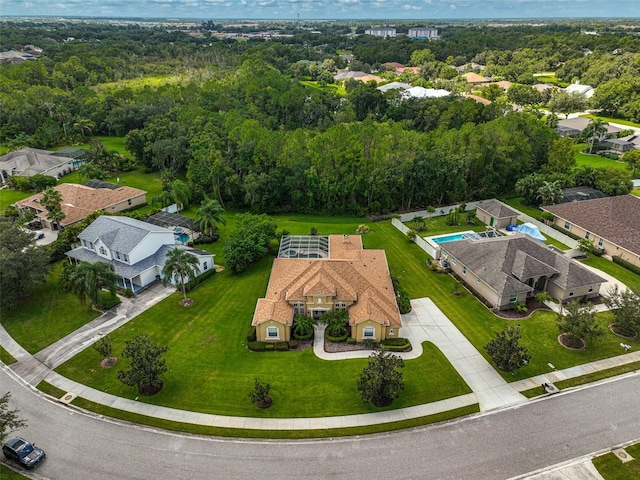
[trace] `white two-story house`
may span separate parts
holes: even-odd
[[[84,261],[92,263],[101,261],[112,264],[119,278],[118,285],[136,292],[162,279],[162,269],[165,263],[167,253],[174,248],[182,248],[198,259],[199,274],[215,268],[214,255],[205,251],[176,244],[175,232],[159,226],[126,217],[104,215],[99,217],[78,235],[80,246],[66,253],[69,258],[78,262]],[[172,278],[171,283],[176,282]]]

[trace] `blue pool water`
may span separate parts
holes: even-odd
[[[441,237],[436,238],[432,238],[433,242],[438,243],[438,244],[443,243],[461,240],[465,238],[466,237],[462,234],[451,234],[453,235],[449,235]]]
[[[177,241],[184,244],[185,243],[189,240],[189,236],[188,235],[183,233],[184,234],[181,234],[176,237]]]

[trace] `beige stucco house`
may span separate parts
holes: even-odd
[[[517,220],[518,212],[502,202],[496,199],[490,199],[478,204],[476,210],[476,217],[487,225],[496,229],[504,229],[511,225],[515,225]]]
[[[258,299],[252,323],[257,328],[257,341],[290,341],[294,315],[299,314],[320,319],[324,313],[340,310],[348,310],[351,337],[358,341],[370,340],[378,341],[399,336],[401,320],[384,250],[364,250],[360,235],[332,235],[328,236],[286,236],[282,239],[278,257],[274,262],[265,298]]]
[[[509,236],[476,240],[468,239],[441,244],[442,252],[441,261],[446,261],[453,272],[486,301],[492,308],[500,310],[512,308],[515,302],[522,302],[542,291],[546,291],[553,297],[563,302],[575,299],[597,297],[601,285],[605,280],[561,252],[540,242],[525,234],[517,233]]]
[[[108,213],[114,213],[129,209],[146,204],[146,191],[126,186],[103,183],[108,186],[104,188],[95,188],[84,185],[66,183],[55,186],[54,189],[60,192],[62,197],[61,208],[66,217],[60,223],[62,228],[79,222],[95,211],[102,210]],[[18,210],[28,209],[33,211],[42,224],[44,228],[54,229],[58,226],[53,224],[46,218],[49,212],[41,203],[43,194],[39,193],[15,203]]]
[[[617,256],[635,265],[640,267],[640,198],[630,195],[622,195],[613,197],[599,198],[577,202],[573,202],[541,207],[544,211],[548,211],[554,215],[553,223],[579,237],[592,242],[595,247],[600,248],[606,255]]]

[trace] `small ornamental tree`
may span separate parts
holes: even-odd
[[[571,348],[583,348],[586,342],[604,334],[602,329],[596,322],[595,311],[592,304],[581,305],[576,299],[564,306],[567,315],[558,312],[557,322],[560,333],[565,335],[563,344]]]
[[[24,427],[28,424],[26,421],[18,417],[19,410],[10,410],[8,404],[11,394],[9,391],[0,398],[0,443],[4,443],[5,438],[13,431]]]
[[[604,302],[614,315],[615,321],[613,328],[618,334],[625,336],[633,337],[640,328],[640,297],[630,289],[620,290],[617,284],[608,290],[607,295],[602,298]]]
[[[98,340],[94,343],[93,347],[103,358],[103,366],[112,366],[115,362],[116,359],[112,357],[113,343],[112,339],[109,335],[105,335]]]
[[[311,317],[304,315],[298,314],[294,316],[292,331],[295,339],[308,339],[312,337],[313,331],[314,326],[317,324],[317,320]]]
[[[362,372],[357,385],[358,390],[361,392],[361,397],[365,402],[370,403],[378,407],[382,407],[391,405],[398,395],[400,390],[404,390],[403,374],[398,370],[404,367],[404,361],[398,356],[382,350],[380,350],[370,355],[368,364]]]
[[[125,343],[125,347],[122,353],[122,357],[132,360],[128,370],[119,371],[118,377],[125,385],[137,387],[140,394],[147,396],[153,395],[161,390],[163,385],[161,377],[167,371],[166,362],[162,357],[168,350],[168,346],[159,346],[154,344],[147,334],[137,336]]]
[[[265,408],[269,407],[272,403],[272,399],[269,395],[270,389],[270,384],[260,381],[256,376],[253,390],[248,393],[251,402],[255,404],[261,408]]]
[[[487,352],[495,362],[499,369],[513,374],[519,368],[528,364],[531,358],[526,348],[520,345],[521,335],[519,328],[511,326],[496,334],[496,337],[486,345],[484,347]]]

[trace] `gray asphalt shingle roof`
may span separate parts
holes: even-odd
[[[113,250],[126,254],[130,253],[146,236],[153,232],[172,233],[170,230],[144,222],[127,217],[120,217],[103,215],[99,217],[81,233],[77,236],[82,240],[88,241],[92,243],[99,239],[108,247]]]
[[[605,280],[563,254],[557,252],[524,234],[516,234],[511,236],[476,240],[462,240],[448,243],[442,247],[502,296],[523,292],[529,292],[533,289],[521,281],[540,276],[551,276],[550,281],[565,289],[586,285],[591,285],[605,282]]]
[[[482,210],[488,213],[497,219],[504,218],[514,217],[518,215],[517,211],[507,206],[507,205],[496,199],[491,199],[483,202],[477,205],[477,208]]]

